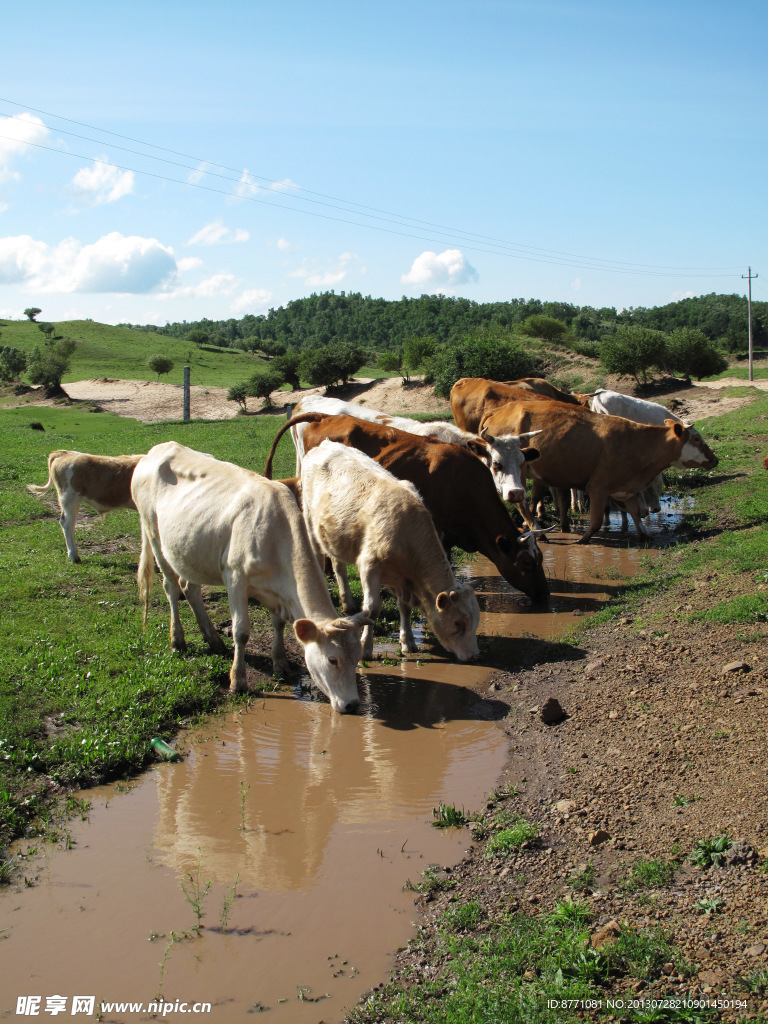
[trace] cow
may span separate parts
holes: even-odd
[[[487,413],[512,401],[538,401],[545,397],[571,405],[578,406],[582,404],[573,396],[569,396],[543,381],[550,391],[557,394],[541,395],[533,389],[532,382],[537,382],[539,378],[526,378],[519,381],[502,383],[482,378],[461,378],[454,384],[450,394],[450,402],[454,420],[461,429],[471,433],[479,433],[482,420]]]
[[[491,560],[512,586],[523,591],[535,601],[544,601],[549,594],[541,556],[534,531],[524,531],[515,526],[497,492],[487,467],[465,448],[426,437],[418,437],[393,428],[343,415],[327,416],[320,413],[307,413],[289,420],[276,435],[265,468],[265,476],[270,477],[273,456],[281,436],[299,421],[307,424],[304,434],[304,451],[309,451],[327,438],[361,450],[400,479],[411,480],[431,515],[440,538],[447,551],[455,545],[469,552],[479,551]]]
[[[225,654],[225,647],[204,607],[201,589],[203,585],[226,585],[232,621],[234,658],[230,673],[231,691],[247,689],[244,654],[250,633],[247,598],[254,597],[270,610],[274,631],[272,661],[274,674],[283,674],[288,668],[283,636],[285,622],[292,622],[297,639],[302,643],[308,673],[336,711],[344,712],[360,702],[354,673],[362,655],[361,632],[371,621],[364,613],[339,619],[314,554],[300,509],[289,488],[230,463],[220,461],[172,441],[154,446],[136,468],[130,490],[141,520],[142,544],[138,573],[138,587],[146,621],[154,572],[153,555],[163,575],[163,585],[171,610],[171,648],[182,652],[186,646],[179,614],[179,597],[183,592],[212,651]]]
[[[327,439],[304,455],[301,482],[303,511],[311,542],[322,567],[326,556],[331,558],[345,614],[353,611],[353,601],[347,577],[347,563],[357,564],[363,589],[363,612],[374,621],[381,610],[381,586],[386,586],[397,598],[400,615],[400,641],[402,654],[417,650],[410,624],[411,607],[420,607],[440,644],[463,662],[479,656],[476,635],[480,612],[473,587],[458,585],[430,515],[412,483],[400,480],[362,452]],[[363,658],[373,657],[373,627],[366,627],[363,636]]]
[[[768,455],[766,455],[766,456],[763,463],[764,467],[764,469],[768,470]]]
[[[302,398],[290,410],[288,417],[290,419],[307,412],[318,412],[330,415],[350,415],[358,419],[375,422],[421,436],[431,436],[448,443],[456,443],[472,449],[475,453],[488,461],[487,446],[478,440],[477,436],[462,430],[454,424],[444,421],[421,422],[407,417],[393,416],[374,409],[344,401],[340,399],[318,395],[307,395]],[[304,450],[301,440],[305,424],[300,423],[290,429],[296,450],[296,474],[300,475]]]
[[[510,381],[502,382],[509,386],[531,391],[541,396],[574,405],[587,406],[593,394],[570,393],[563,391],[543,378],[528,377]]]
[[[443,421],[421,423],[406,417],[392,417],[387,414],[348,403],[338,399],[310,394],[293,407],[291,418],[306,412],[319,412],[329,414],[346,414],[362,420],[372,421],[420,436],[428,436],[447,443],[455,443],[467,448],[480,458],[491,470],[497,489],[503,500],[514,502],[519,500],[524,487],[523,465],[537,456],[536,448],[522,446],[537,432],[519,437],[497,438],[487,434],[482,437],[469,433],[450,423]],[[296,448],[297,474],[299,473],[304,452],[302,437],[305,424],[300,422],[290,430]]]
[[[45,485],[26,484],[27,490],[40,496],[55,486],[61,513],[60,524],[64,535],[68,556],[71,562],[79,563],[80,559],[75,540],[75,526],[79,509],[83,502],[91,506],[103,517],[108,512],[118,509],[136,509],[131,494],[131,480],[135,468],[142,456],[138,454],[112,457],[87,454],[75,451],[57,450],[48,455],[48,479]]]
[[[663,470],[681,458],[689,442],[690,428],[670,418],[663,426],[640,425],[620,417],[598,415],[585,409],[545,400],[508,403],[485,416],[481,426],[495,432],[508,431],[512,433],[534,429],[544,430],[537,440],[540,456],[531,466],[532,475],[547,487],[585,489],[590,497],[590,525],[578,543],[587,543],[601,525],[607,501],[611,497],[625,504],[640,535],[646,535],[640,519],[637,495]]]
[[[691,468],[714,469],[718,464],[718,459],[706,443],[697,429],[660,404],[651,402],[605,389],[598,389],[593,396],[591,408],[594,413],[623,417],[637,423],[660,426],[670,419],[680,423],[689,428],[689,440],[679,459],[672,464],[677,468]]]

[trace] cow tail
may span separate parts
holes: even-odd
[[[45,485],[26,484],[26,489],[32,493],[40,495],[45,493],[50,489],[53,484],[53,463],[59,455],[66,454],[61,450],[50,453],[48,457],[48,479]]]
[[[143,604],[143,625],[146,630],[150,595],[155,575],[153,554],[147,529],[142,522],[142,545],[137,577],[139,596]]]
[[[281,427],[274,439],[265,465],[264,476],[268,479],[272,479],[272,464],[275,452],[279,441],[285,432],[289,430],[295,424],[303,422],[317,422],[326,418],[326,414],[314,412],[309,413],[304,413],[290,419]]]

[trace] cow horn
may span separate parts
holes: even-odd
[[[488,443],[491,444],[497,439],[492,435],[491,435],[486,427],[483,427],[480,432],[480,437]]]
[[[517,436],[519,441],[528,440],[542,433],[543,433],[543,429],[536,430],[523,433]]]

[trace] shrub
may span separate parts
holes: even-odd
[[[667,337],[663,332],[641,327],[621,327],[614,334],[604,338],[599,345],[599,358],[606,372],[635,377],[637,383],[647,383],[648,373],[652,367],[665,365]]]
[[[27,359],[25,354],[20,350],[10,347],[5,346],[0,349],[0,380],[7,382],[17,379],[25,369],[27,364]]]
[[[437,346],[436,340],[432,337],[422,336],[412,336],[405,339],[403,343],[402,362],[406,370],[414,373],[420,370],[434,354]]]
[[[683,327],[672,332],[667,342],[666,364],[671,371],[682,374],[688,379],[694,376],[697,380],[722,372],[728,365],[726,358],[713,342],[705,336],[703,332],[695,328]]]
[[[71,339],[65,339],[55,344],[46,343],[42,348],[37,345],[27,359],[27,376],[31,383],[43,386],[47,394],[53,394],[61,390],[61,381],[69,368],[70,360],[75,344]]]
[[[530,337],[536,337],[551,342],[561,337],[568,329],[564,322],[555,318],[542,315],[531,315],[525,319],[520,328],[520,333]]]
[[[170,358],[159,355],[154,355],[147,358],[147,365],[151,370],[157,374],[157,380],[159,381],[160,376],[167,374],[173,369],[174,363]]]
[[[534,375],[536,364],[534,358],[517,343],[494,334],[461,339],[437,352],[430,363],[430,375],[434,382],[435,394],[448,399],[452,387],[461,377],[482,377],[501,381]]]
[[[361,347],[351,344],[334,344],[308,350],[302,356],[300,366],[301,377],[313,386],[322,386],[331,387],[339,383],[344,384],[364,363],[365,355]]]
[[[28,317],[31,322],[36,322],[36,317],[42,310],[36,307],[31,307],[24,310],[24,315]]]
[[[264,408],[270,408],[273,404],[271,400],[271,392],[279,389],[285,382],[285,378],[283,374],[276,370],[270,367],[269,369],[260,370],[255,372],[247,383],[249,390],[249,394],[255,398],[260,398],[264,400]]]
[[[270,369],[275,372],[281,374],[283,378],[283,383],[287,383],[294,389],[300,388],[301,385],[299,375],[301,360],[301,354],[297,348],[293,347],[289,347],[284,353],[275,357],[272,362]]]

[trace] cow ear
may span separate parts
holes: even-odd
[[[512,549],[512,544],[509,538],[503,534],[496,537],[496,545],[503,554],[510,554]]]
[[[438,611],[442,612],[446,611],[450,604],[450,598],[447,592],[443,592],[438,593],[436,600],[436,606]]]
[[[675,434],[677,438],[682,438],[684,430],[685,429],[681,423],[677,421],[674,421],[673,429]]]
[[[540,453],[538,449],[531,447],[529,447],[521,450],[522,453],[526,462],[534,461],[540,457]]]
[[[293,628],[297,638],[302,644],[307,644],[316,641],[318,636],[318,628],[314,622],[309,619],[303,618],[295,621]]]
[[[467,441],[467,447],[472,453],[485,462],[489,462],[489,446],[481,440],[476,440],[472,439]]]

